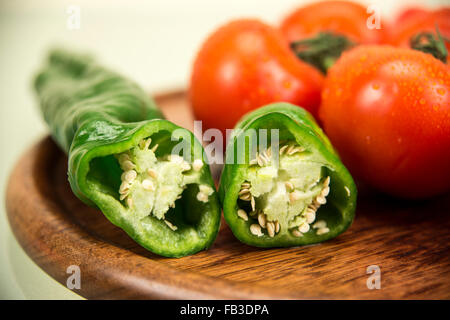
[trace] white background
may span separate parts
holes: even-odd
[[[62,45],[92,52],[105,64],[134,79],[150,92],[154,92],[186,86],[193,58],[204,37],[217,27],[230,19],[244,17],[256,17],[275,24],[292,9],[307,1],[295,0],[205,0],[91,1],[8,1],[0,0],[0,190],[2,206],[0,212],[0,298],[78,298],[74,294],[54,281],[37,267],[24,253],[11,234],[5,215],[4,196],[8,174],[15,162],[23,151],[46,134],[47,130],[38,112],[31,87],[33,75],[42,61],[48,48],[57,45]],[[402,6],[420,4],[433,7],[439,4],[450,4],[450,0],[418,1],[372,1],[362,2],[379,5],[385,17],[390,17]],[[66,11],[69,5],[79,6],[81,10],[81,29],[69,30],[66,26],[68,15]]]

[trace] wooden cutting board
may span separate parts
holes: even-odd
[[[67,179],[67,158],[49,138],[45,138],[29,150],[18,162],[10,178],[6,198],[7,213],[13,232],[29,256],[47,273],[65,286],[68,277],[67,268],[72,265],[79,265],[81,274],[81,289],[73,290],[86,298],[158,298],[191,299],[215,298],[224,299],[283,299],[287,298],[380,299],[450,298],[450,195],[423,202],[408,202],[389,198],[360,187],[359,197],[355,222],[349,230],[334,240],[313,246],[278,249],[259,249],[242,244],[234,237],[223,220],[216,242],[210,249],[192,256],[176,259],[156,256],[136,244],[120,229],[112,225],[100,212],[83,204],[72,194]],[[193,119],[185,94],[181,91],[158,96],[157,101],[169,119],[192,130]],[[367,286],[367,267],[375,264],[381,269],[381,288],[369,290]]]

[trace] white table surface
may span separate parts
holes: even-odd
[[[296,0],[208,0],[95,1],[81,0],[27,1],[0,1],[0,191],[2,203],[0,217],[0,299],[81,299],[78,295],[53,280],[35,264],[23,251],[12,234],[7,221],[4,205],[4,197],[7,179],[14,164],[22,153],[39,139],[47,134],[47,130],[39,114],[31,87],[33,75],[42,62],[48,48],[57,45],[93,52],[105,64],[134,79],[150,92],[186,87],[193,58],[204,37],[221,24],[234,18],[245,17],[256,17],[275,24],[291,9],[306,1]],[[377,3],[386,14],[394,12],[401,6],[420,3],[432,6],[444,3],[449,4],[450,0],[419,1],[393,1],[371,0],[363,3]],[[66,25],[68,17],[66,10],[71,4],[81,8],[81,23],[79,30],[69,30]]]

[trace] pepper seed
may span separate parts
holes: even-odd
[[[192,166],[194,170],[195,171],[200,171],[203,166],[203,161],[201,159],[197,159],[195,160],[194,161]]]
[[[308,223],[304,223],[300,225],[298,229],[299,229],[300,232],[305,233],[309,231],[310,229],[310,225]]]
[[[273,222],[267,222],[266,227],[267,225],[267,230],[270,237],[274,237],[275,233],[275,226]]]
[[[325,228],[327,224],[326,223],[324,220],[320,220],[316,222],[313,226],[314,229],[318,229]]]
[[[246,194],[241,194],[243,195],[239,196],[240,199],[246,201],[250,201],[252,196],[251,195],[250,193],[244,193]]]
[[[326,202],[326,198],[324,196],[320,195],[318,196],[317,196],[315,200],[317,200],[315,201],[321,205],[325,204]]]
[[[122,168],[126,171],[131,170],[135,168],[135,165],[129,160],[124,160],[122,164]]]
[[[328,196],[330,191],[330,186],[329,188],[328,186],[324,188],[321,192],[321,196],[326,197]]]
[[[151,151],[154,153],[155,153],[159,145],[160,144],[156,144],[152,149],[151,147]]]
[[[329,228],[325,227],[323,228],[319,228],[316,233],[317,235],[321,235],[329,232],[330,231]]]
[[[315,221],[316,215],[314,211],[308,211],[311,209],[307,209],[307,212],[305,214],[306,222],[309,224],[313,223]]]
[[[252,224],[250,227],[250,232],[254,235],[259,237],[263,235],[263,233],[261,231],[261,227],[257,224]]]
[[[128,154],[127,153],[123,153],[121,154],[120,154],[118,158],[119,164],[123,165],[121,164],[127,160],[130,160],[130,158]]]
[[[293,191],[294,189],[294,184],[293,186],[292,182],[288,181],[286,183],[285,181],[285,186],[287,191]]]
[[[174,225],[167,220],[164,220],[164,221],[169,228],[174,231],[175,231],[177,230],[177,226]]]
[[[237,194],[240,195],[249,194],[250,192],[250,190],[248,189],[241,189],[239,193]]]
[[[123,180],[129,183],[133,182],[136,178],[137,176],[137,172],[134,170],[128,170],[123,173]]]
[[[262,212],[258,214],[258,221],[259,225],[263,228],[266,228],[266,215]]]
[[[147,172],[149,175],[150,176],[155,179],[157,179],[158,175],[157,171],[151,168],[150,167],[147,171]]]
[[[245,182],[241,184],[241,189],[245,189],[243,188],[248,189],[251,187],[251,184],[248,182]]]
[[[296,190],[294,191],[289,194],[289,198],[290,202],[294,202],[300,199],[301,193],[300,191]]]
[[[202,192],[199,192],[197,195],[197,200],[201,202],[206,203],[208,202],[208,195]]]
[[[128,182],[124,181],[123,181],[120,186],[119,191],[120,194],[128,193],[130,186]]]
[[[192,168],[191,167],[186,161],[183,161],[183,163],[181,165],[182,172],[187,171],[188,171]]]
[[[295,229],[292,231],[292,234],[296,237],[302,237],[303,235],[299,230]]]
[[[275,223],[275,231],[277,234],[280,230],[280,224],[277,220]]]
[[[133,205],[133,201],[132,198],[128,197],[126,201],[127,203],[127,205],[130,209]]]
[[[251,198],[250,202],[251,200],[251,205],[252,211],[254,211],[256,206],[255,202],[255,198],[252,196],[251,197]]]
[[[152,191],[156,190],[155,189],[154,183],[150,180],[148,179],[144,179],[142,182],[142,187],[147,190]]]
[[[243,219],[244,221],[248,221],[248,216],[246,212],[242,209],[238,209],[237,213],[239,217]]]
[[[346,185],[344,188],[346,191],[348,196],[352,195],[351,194],[350,190]]]

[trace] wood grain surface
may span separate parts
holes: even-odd
[[[69,265],[79,265],[81,272],[81,290],[73,290],[86,298],[109,299],[114,298],[193,299],[213,298],[222,299],[308,299],[314,298],[349,299],[450,299],[450,196],[422,202],[409,202],[388,198],[361,187],[355,222],[349,230],[334,240],[319,245],[282,249],[260,249],[241,244],[223,221],[217,240],[210,249],[192,256],[176,259],[160,257],[148,252],[130,239],[124,232],[107,221],[100,211],[85,206],[72,194],[67,179],[67,158],[49,138],[45,138],[26,153],[18,162],[10,177],[6,198],[8,216],[13,232],[29,256],[46,272],[65,286],[68,276],[66,270]],[[193,118],[183,92],[176,92],[157,97],[158,102],[169,119],[192,130]],[[381,289],[369,290],[366,284],[369,275],[365,271],[372,264],[381,268]]]

